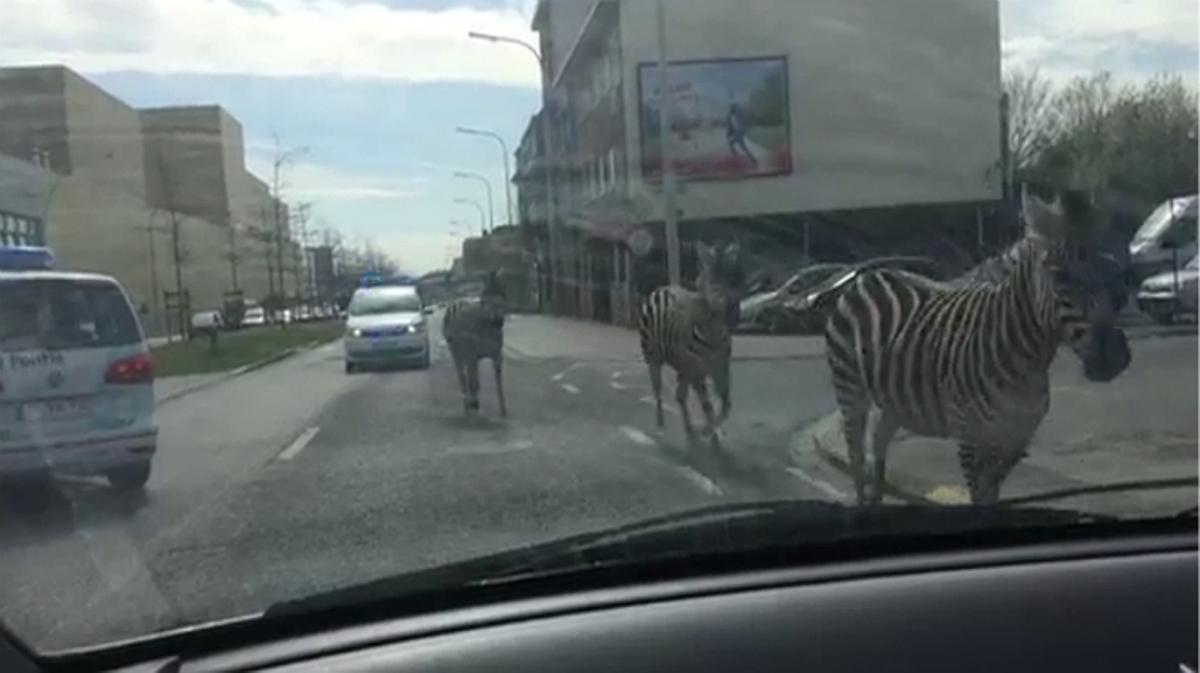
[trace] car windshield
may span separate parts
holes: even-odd
[[[1196,504],[1198,377],[1196,282],[1158,282],[1196,252],[1190,237],[1161,250],[1133,239],[1164,239],[1175,198],[1181,225],[1194,228],[1197,150],[1197,3],[1169,0],[21,0],[0,4],[0,628],[40,653],[99,647],[176,632],[183,643],[233,619],[271,620],[282,604],[428,570],[419,588],[388,584],[406,610],[470,602],[488,582],[449,571],[503,552],[509,559],[653,521],[658,542],[627,545],[619,559],[566,552],[566,562],[652,578],[664,556],[690,556],[696,574],[736,543],[748,567],[781,545],[913,550],[862,543],[862,535],[945,535],[946,545],[966,545],[971,528],[1021,544],[1005,525],[1046,508],[1093,526],[1169,521]],[[699,511],[711,522],[745,521],[747,534],[698,535],[686,522]],[[900,512],[891,531],[857,525],[860,513]],[[749,525],[772,511],[772,527]]]
[[[372,292],[368,291],[356,293],[349,305],[349,315],[354,316],[366,316],[395,313],[416,312],[421,310],[421,303],[419,297],[412,293],[382,292]]]
[[[113,283],[64,280],[0,281],[0,353],[101,348],[137,343],[141,338],[136,321],[121,290]]]

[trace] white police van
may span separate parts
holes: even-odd
[[[115,279],[102,275],[53,271],[53,254],[46,248],[0,247],[0,478],[16,478],[50,473],[106,477],[117,490],[139,490],[148,480],[157,441],[157,428],[154,420],[153,363],[139,322],[125,291]]]

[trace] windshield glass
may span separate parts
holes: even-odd
[[[349,305],[349,315],[354,316],[362,316],[421,311],[421,302],[417,295],[410,293],[405,293],[378,291],[373,292],[368,291],[356,293]]]
[[[1195,283],[1181,276],[1177,293],[1142,289],[1196,252],[1191,238],[1135,254],[1134,236],[1160,236],[1170,220],[1168,199],[1197,193],[1197,6],[1177,0],[20,0],[0,3],[0,241],[0,257],[0,621],[38,652],[97,646],[207,625],[357,585],[655,521],[662,546],[631,544],[616,564],[654,564],[662,555],[720,554],[726,546],[810,545],[805,526],[824,516],[826,542],[885,533],[951,535],[956,528],[1038,525],[1037,508],[1138,523],[1173,516],[1196,503],[1198,378]],[[804,503],[747,535],[692,535],[673,528],[691,514],[751,521],[763,503]],[[897,526],[854,527],[862,508]],[[117,285],[48,278],[113,278]]]

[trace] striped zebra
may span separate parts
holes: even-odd
[[[641,350],[648,369],[656,405],[656,421],[659,428],[663,428],[662,367],[668,364],[677,374],[676,394],[685,434],[690,441],[696,438],[688,407],[689,391],[695,390],[705,417],[706,429],[714,448],[718,448],[717,425],[726,419],[731,410],[730,389],[731,338],[729,332],[734,289],[740,274],[740,249],[736,242],[714,247],[697,243],[699,269],[697,291],[671,286],[659,287],[640,304],[639,333]],[[715,417],[706,381],[711,378],[721,402],[720,418]]]
[[[505,320],[505,299],[503,290],[496,273],[492,272],[488,276],[479,298],[463,298],[453,301],[446,310],[443,320],[443,334],[450,351],[463,398],[465,412],[470,415],[479,411],[479,383],[478,368],[480,360],[487,358],[492,361],[501,417],[507,417],[507,412],[503,381],[503,331]]]
[[[867,270],[842,287],[825,329],[827,353],[859,503],[882,500],[888,445],[899,427],[920,435],[956,440],[972,503],[995,503],[1008,472],[1021,460],[1050,403],[1048,370],[1061,342],[1069,345],[1083,364],[1086,377],[1094,381],[1111,381],[1127,367],[1131,358],[1125,334],[1113,325],[1113,312],[1097,268],[1090,232],[1095,218],[1088,200],[1074,192],[1065,192],[1050,205],[1030,194],[1022,197],[1026,236],[1007,252],[951,285],[900,271],[884,269]],[[880,411],[872,433],[873,479],[869,493],[864,447],[867,419],[873,406]]]

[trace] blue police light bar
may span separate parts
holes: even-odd
[[[54,254],[48,247],[0,246],[0,270],[14,270],[18,271],[41,270],[48,270],[54,267]]]

